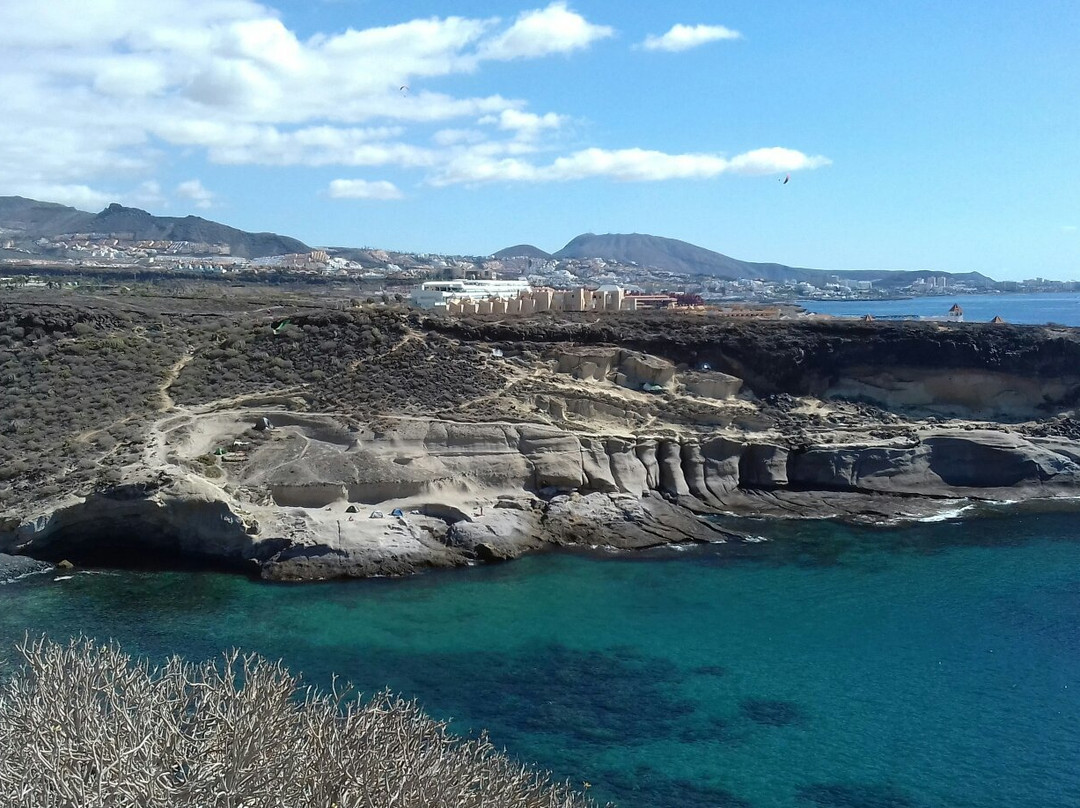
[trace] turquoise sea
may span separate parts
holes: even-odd
[[[467,734],[483,727],[513,755],[590,786],[594,797],[647,808],[781,807],[790,808],[1074,808],[1080,804],[1080,513],[1000,512],[985,517],[887,528],[849,527],[829,522],[743,523],[769,542],[659,550],[637,555],[547,553],[504,564],[432,573],[408,579],[277,586],[221,574],[131,571],[79,574],[63,582],[45,574],[0,587],[0,640],[7,648],[26,632],[119,638],[130,651],[159,659],[173,652],[203,660],[232,645],[284,660],[310,681],[324,685],[336,671],[369,693],[390,685]]]
[[[1080,293],[1047,293],[1043,294],[1005,294],[949,295],[898,300],[866,301],[798,301],[804,308],[817,313],[857,317],[870,313],[874,317],[905,315],[932,316],[944,316],[955,302],[964,310],[965,322],[988,322],[997,315],[1014,324],[1037,324],[1056,323],[1060,325],[1080,326]]]

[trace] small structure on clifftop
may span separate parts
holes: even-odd
[[[996,315],[990,322],[992,324],[1006,324],[1006,322],[1000,315]]]
[[[948,315],[949,322],[963,322],[963,310],[958,304],[954,304],[949,310]]]

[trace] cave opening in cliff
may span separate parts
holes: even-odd
[[[159,528],[144,527],[137,525],[107,525],[96,529],[76,528],[61,529],[49,537],[47,544],[33,550],[34,557],[54,563],[66,561],[80,568],[114,569],[157,572],[166,571],[213,571],[246,574],[257,577],[259,564],[253,560],[223,557],[184,547],[178,537],[162,534]]]

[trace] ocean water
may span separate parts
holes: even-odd
[[[949,295],[898,300],[868,301],[798,301],[809,311],[825,314],[858,317],[869,313],[876,317],[901,315],[944,316],[955,302],[964,310],[965,322],[988,322],[997,315],[1014,324],[1040,324],[1053,323],[1070,326],[1080,326],[1080,293],[1048,293],[1044,294],[1009,294]]]
[[[43,575],[0,587],[0,640],[7,648],[26,632],[119,638],[131,652],[160,658],[173,652],[203,660],[232,645],[282,659],[312,682],[324,684],[335,671],[370,693],[389,685],[467,734],[483,727],[513,755],[590,786],[592,796],[642,808],[918,808],[1074,808],[1080,804],[1080,514],[1005,512],[974,520],[957,520],[889,528],[849,527],[827,522],[749,524],[769,542],[658,550],[636,555],[547,553],[499,565],[438,572],[411,578],[281,586],[218,574],[126,571],[77,575],[63,582]]]

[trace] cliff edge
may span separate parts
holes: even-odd
[[[638,549],[673,542],[742,541],[713,517],[724,514],[882,521],[925,517],[973,501],[1067,498],[1080,494],[1080,444],[1074,409],[1080,392],[1080,340],[1072,329],[944,324],[901,324],[808,320],[740,323],[697,315],[616,315],[599,319],[448,320],[380,305],[359,307],[259,306],[248,302],[69,298],[0,304],[6,423],[0,446],[8,460],[0,486],[0,552],[79,564],[181,563],[225,567],[280,580],[405,574],[424,568],[506,559],[552,543]]]

